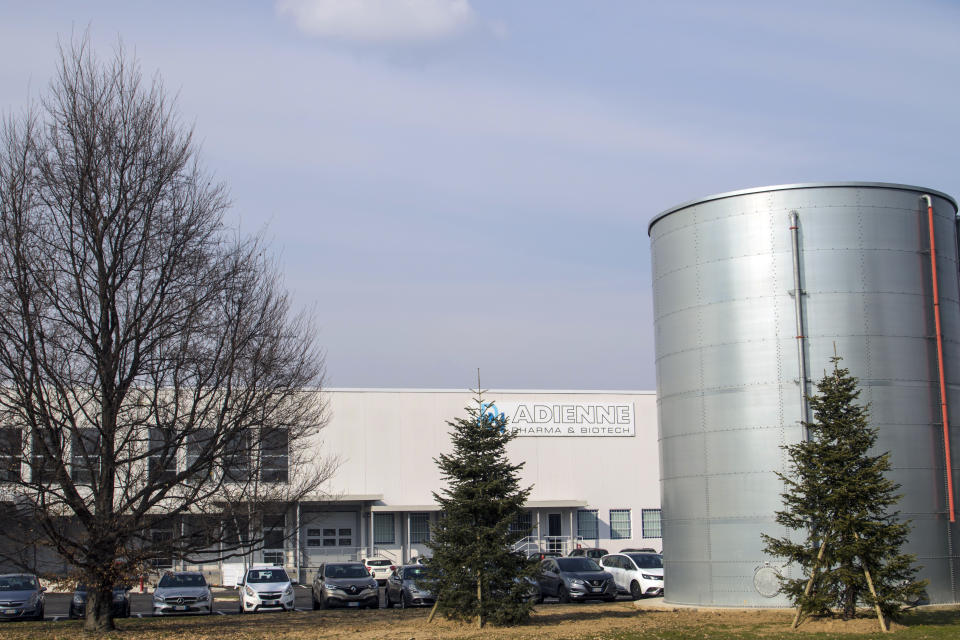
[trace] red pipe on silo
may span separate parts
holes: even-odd
[[[947,406],[942,333],[941,325],[937,269],[932,199],[928,194],[921,197],[927,201],[927,210],[930,250],[936,340],[939,381],[941,414],[943,429],[943,436],[945,451],[945,458],[947,481],[947,490],[949,517],[951,523],[955,522],[952,469],[949,430],[948,410]]]

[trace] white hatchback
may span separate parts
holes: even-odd
[[[377,581],[380,586],[384,585],[393,572],[397,570],[398,566],[388,559],[382,557],[364,558],[363,563],[373,578]]]
[[[294,610],[295,604],[295,595],[292,583],[285,571],[282,567],[261,565],[255,565],[247,570],[239,587],[240,591],[240,613],[253,612],[267,609]]]
[[[622,553],[607,555],[600,559],[600,564],[613,575],[619,592],[629,593],[634,600],[646,596],[654,596],[663,595],[664,583],[664,574],[662,556],[654,553]]]

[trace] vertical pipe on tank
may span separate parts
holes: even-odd
[[[940,313],[939,293],[932,198],[925,194],[920,198],[926,200],[930,251],[931,272],[936,341],[941,414],[945,452],[946,477],[949,517],[951,523],[955,522],[952,468],[949,433],[949,425],[945,379],[942,331]]]
[[[799,228],[799,216],[796,210],[790,212],[790,223],[794,287],[793,294],[795,306],[796,335],[798,350],[799,382],[802,432],[804,440],[808,439],[809,435],[806,423],[808,419],[807,378],[805,356],[805,338],[802,303],[802,295],[800,265]]]

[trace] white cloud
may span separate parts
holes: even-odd
[[[375,44],[437,40],[451,37],[466,30],[475,23],[475,15],[468,0],[276,0],[276,10],[280,15],[292,17],[299,29],[310,35],[333,39]]]

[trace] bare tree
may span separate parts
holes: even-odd
[[[164,558],[221,558],[258,549],[270,514],[318,490],[335,468],[334,458],[320,456],[317,435],[325,423],[325,408],[318,392],[323,378],[323,359],[308,316],[294,312],[260,240],[242,237],[224,226],[227,194],[199,165],[191,130],[183,125],[157,77],[145,83],[138,66],[120,47],[110,61],[97,60],[86,40],[61,49],[57,74],[37,109],[5,119],[0,136],[0,501],[16,545],[6,547],[5,560],[26,567],[36,564],[36,548],[46,547],[76,569],[89,588],[85,630],[112,630],[111,587]]]

